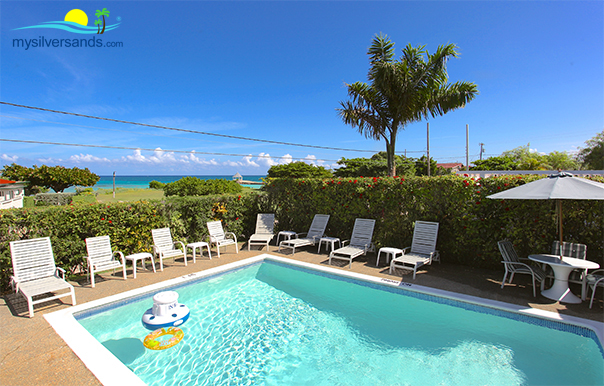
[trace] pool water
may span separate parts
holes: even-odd
[[[149,332],[141,325],[141,316],[152,304],[153,293],[147,298],[78,319],[81,324],[148,385],[482,385],[579,385],[602,384],[604,377],[604,359],[599,346],[592,338],[457,306],[426,300],[427,296],[405,295],[405,291],[389,291],[347,280],[338,280],[298,268],[294,269],[278,263],[264,263],[174,289],[180,294],[179,301],[191,309],[190,319],[182,326],[185,336],[180,343],[169,349],[158,351],[145,350],[141,342]]]

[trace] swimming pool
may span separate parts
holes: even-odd
[[[140,322],[141,315],[153,304],[151,298],[161,287],[142,289],[115,304],[112,299],[74,311],[81,328],[107,347],[145,384],[203,384],[328,385],[343,384],[367,385],[528,384],[600,384],[604,376],[603,354],[595,332],[587,328],[473,304],[431,294],[421,287],[400,288],[391,283],[352,274],[341,276],[341,271],[268,256],[264,255],[227,268],[175,280],[179,301],[191,308],[191,317],[181,328],[186,332],[183,341],[173,348],[157,352],[141,349],[141,341],[148,332]]]

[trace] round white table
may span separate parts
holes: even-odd
[[[550,288],[541,292],[542,295],[550,299],[560,301],[558,302],[572,303],[576,304],[581,303],[581,299],[573,294],[570,290],[568,283],[569,274],[575,269],[594,269],[599,268],[599,264],[588,260],[579,259],[567,257],[563,257],[562,261],[558,255],[539,254],[535,255],[529,255],[529,259],[536,262],[547,264],[551,266],[555,277],[553,286]]]

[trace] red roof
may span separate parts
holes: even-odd
[[[436,165],[448,169],[457,167],[461,167],[465,166],[461,163],[439,163]]]
[[[3,184],[16,183],[16,181],[7,180],[3,179],[0,179],[0,184]]]

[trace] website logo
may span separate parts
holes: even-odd
[[[106,17],[109,17],[110,13],[106,8],[102,8],[102,10],[96,10],[95,15],[97,18],[94,22],[94,26],[88,26],[89,19],[87,14],[83,11],[79,9],[73,9],[66,13],[63,21],[49,21],[36,25],[17,28],[13,30],[32,29],[58,29],[73,33],[84,34],[103,34],[108,31],[118,28],[120,23],[109,25],[106,22]]]

